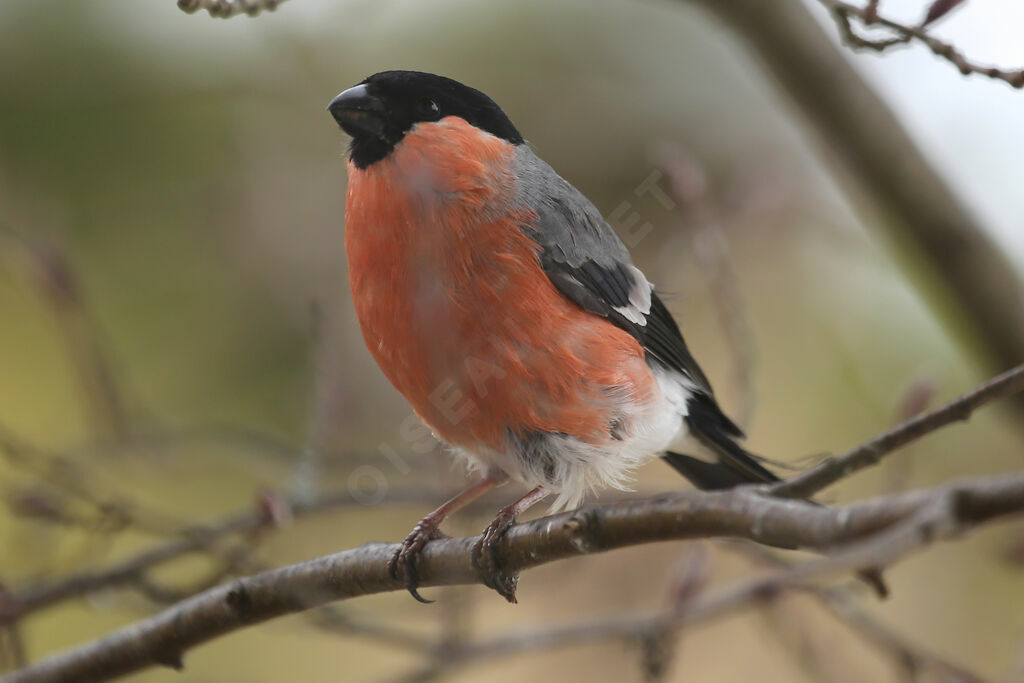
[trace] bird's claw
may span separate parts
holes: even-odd
[[[388,573],[394,580],[402,580],[408,592],[418,601],[425,604],[429,604],[435,601],[423,598],[418,591],[419,580],[416,563],[424,547],[428,541],[444,537],[437,524],[427,520],[422,520],[405,539],[390,560],[387,566]]]
[[[473,548],[472,555],[474,565],[480,573],[483,581],[487,586],[495,590],[510,603],[516,603],[516,589],[519,577],[517,575],[509,576],[503,571],[497,554],[496,545],[516,520],[516,516],[503,509],[485,530]]]

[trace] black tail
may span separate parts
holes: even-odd
[[[663,456],[667,463],[675,469],[695,486],[701,489],[722,489],[750,483],[769,483],[779,481],[778,477],[759,463],[757,458],[741,447],[735,439],[743,438],[742,431],[724,415],[713,398],[705,393],[697,392],[687,401],[688,413],[685,419],[691,435],[716,456],[718,462],[712,463],[690,456],[672,452],[668,452]]]

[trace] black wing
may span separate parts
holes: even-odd
[[[640,271],[630,264],[616,261],[604,266],[593,260],[584,261],[577,266],[559,260],[546,251],[541,256],[541,264],[546,274],[560,292],[589,312],[605,318],[637,339],[648,355],[669,369],[677,371],[705,393],[712,394],[709,382],[687,347],[676,322]]]

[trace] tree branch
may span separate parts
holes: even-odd
[[[880,621],[862,606],[848,586],[820,586],[811,591],[812,596],[846,626],[877,647],[902,671],[913,673],[933,671],[945,674],[950,681],[981,683],[982,678],[965,667],[919,645]],[[793,566],[793,561],[781,557],[767,548],[744,541],[724,541],[722,545],[760,565],[776,569],[785,569]]]
[[[422,683],[436,679],[482,659],[506,657],[525,652],[554,649],[578,644],[617,639],[642,646],[646,681],[661,680],[668,667],[672,648],[668,646],[678,630],[681,617],[707,580],[706,549],[698,545],[696,552],[687,555],[673,578],[662,609],[629,615],[617,615],[606,619],[581,621],[544,627],[465,642],[443,643],[429,651],[430,661],[393,679],[394,683]]]
[[[145,575],[152,569],[191,553],[204,551],[229,536],[246,536],[274,527],[276,523],[262,507],[253,508],[204,525],[181,529],[175,534],[180,537],[104,568],[78,572],[48,581],[43,581],[8,592],[0,603],[0,626],[12,623],[32,613],[68,599],[107,589],[131,585],[146,590]],[[323,494],[311,500],[288,503],[290,516],[299,517],[361,505],[347,490]],[[443,492],[431,490],[393,491],[387,503],[429,503],[443,497]]]
[[[10,250],[14,256],[21,257],[28,265],[26,281],[51,314],[74,371],[74,376],[90,426],[98,437],[124,440],[128,435],[131,413],[120,378],[106,350],[101,329],[91,311],[78,274],[71,260],[59,242],[25,236],[0,226],[0,266],[4,265],[4,251]]]
[[[273,11],[286,0],[178,0],[178,6],[182,11],[191,14],[201,10],[206,10],[212,18],[230,18],[242,14],[254,17],[265,11]]]
[[[743,538],[781,547],[826,549],[877,534],[926,509],[932,517],[911,520],[895,549],[884,552],[878,539],[858,556],[852,550],[791,569],[787,576],[879,568],[926,538],[916,538],[923,527],[936,533],[935,499],[944,501],[944,524],[975,523],[1024,509],[1024,474],[963,484],[966,494],[954,496],[955,486],[881,498],[837,511],[783,498],[807,497],[843,477],[874,463],[894,450],[955,421],[962,420],[983,404],[1024,389],[1024,364],[997,377],[940,408],[915,417],[846,453],[786,482],[770,487],[703,494],[691,492],[582,510],[518,525],[503,539],[499,552],[509,573],[566,557],[661,540],[721,536]],[[257,575],[201,593],[140,624],[77,651],[23,670],[28,673],[70,658],[97,676],[117,675],[157,663],[175,665],[185,649],[238,627],[337,600],[401,587],[384,569],[396,546],[376,544]],[[255,531],[273,522],[262,507],[186,533],[184,538],[149,551],[100,572],[87,572],[8,594],[0,610],[0,624],[12,624],[27,613],[66,598],[110,586],[144,582],[146,569],[208,546],[223,535]],[[468,555],[475,539],[449,539],[428,544],[419,566],[422,586],[476,583],[477,576]],[[355,501],[346,493],[295,505],[292,513],[301,514],[347,505]]]
[[[877,8],[868,7],[862,8],[840,0],[817,0],[830,10],[841,32],[844,41],[849,47],[881,51],[913,41],[923,44],[937,56],[950,62],[964,75],[976,74],[1004,82],[1016,89],[1024,88],[1024,69],[1005,69],[977,64],[971,61],[951,44],[935,38],[927,31],[926,24],[938,17],[926,17],[926,21],[918,26],[911,26],[882,17],[877,14]],[[851,17],[858,19],[866,26],[881,26],[892,31],[895,37],[878,40],[870,39],[857,34],[851,22]]]
[[[919,415],[864,443],[836,458],[830,459],[816,467],[773,486],[771,490],[774,495],[791,498],[807,498],[835,482],[865,467],[877,464],[886,455],[901,447],[953,422],[967,420],[976,409],[989,402],[1024,390],[1024,365],[1019,365],[939,408]]]
[[[500,542],[497,549],[506,570],[513,573],[561,559],[657,541],[718,536],[742,538],[780,547],[823,549],[849,544],[848,549],[697,602],[688,608],[685,619],[721,614],[775,590],[804,586],[820,578],[884,565],[935,539],[993,519],[1024,511],[1024,472],[994,478],[966,480],[937,488],[873,499],[841,509],[832,509],[764,496],[758,489],[749,487],[714,493],[686,492],[586,508],[517,525]],[[58,655],[0,678],[0,683],[27,683],[37,681],[102,681],[158,664],[180,668],[185,650],[231,631],[329,602],[403,588],[402,582],[391,577],[386,567],[398,545],[373,543],[361,547],[262,573],[202,592],[152,617],[78,649]],[[421,586],[474,584],[480,581],[470,555],[476,537],[435,540],[427,544],[418,566]]]

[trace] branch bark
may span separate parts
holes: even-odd
[[[735,537],[788,548],[830,549],[850,543],[849,551],[798,565],[784,575],[759,580],[694,604],[684,622],[697,613],[719,614],[778,589],[799,587],[813,580],[888,563],[941,536],[1008,515],[1024,512],[1024,472],[994,478],[966,480],[937,488],[873,499],[838,510],[766,496],[761,490],[749,487],[714,493],[686,492],[592,507],[536,520],[513,527],[497,548],[506,570],[517,572],[557,560],[651,542],[704,537]],[[0,683],[103,681],[158,664],[181,669],[185,650],[232,631],[329,602],[404,588],[388,574],[387,565],[398,545],[373,543],[316,559],[262,573],[205,591],[154,616],[83,647],[60,654],[0,678]],[[421,587],[480,583],[470,555],[476,537],[440,539],[427,544],[418,566]]]
[[[229,537],[257,534],[274,527],[276,523],[265,510],[254,508],[199,526],[183,528],[174,534],[177,538],[101,569],[76,572],[56,579],[37,582],[7,593],[0,600],[0,626],[9,625],[30,614],[66,600],[99,591],[128,586],[139,588],[149,571],[189,554],[206,551]],[[295,518],[366,504],[355,499],[348,490],[323,494],[311,500],[291,501],[286,502],[290,515]],[[429,504],[444,497],[445,492],[428,489],[394,491],[387,499],[389,504],[406,503]]]
[[[962,75],[977,74],[1002,81],[1016,89],[1024,88],[1024,69],[1006,69],[974,63],[952,45],[936,38],[929,33],[928,24],[942,16],[929,12],[921,25],[913,26],[897,22],[878,15],[876,7],[861,7],[839,0],[817,0],[829,9],[836,21],[845,44],[855,49],[866,49],[881,52],[916,40],[924,45],[938,57],[951,62]],[[856,18],[868,26],[881,26],[892,31],[892,38],[872,39],[860,35],[853,29],[852,18]],[[940,9],[945,13],[957,3],[946,2]],[[939,4],[933,4],[932,9],[939,8]]]

